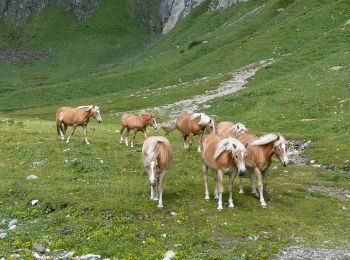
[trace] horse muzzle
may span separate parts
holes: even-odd
[[[98,123],[101,123],[103,121],[101,120],[97,120]]]
[[[239,170],[238,173],[239,177],[243,177],[245,174],[245,170]]]
[[[149,181],[150,186],[154,186],[152,187],[156,186],[156,182],[154,181]]]

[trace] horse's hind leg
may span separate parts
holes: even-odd
[[[199,139],[199,145],[197,149],[197,150],[200,154],[201,150],[201,145],[203,137],[203,134],[205,133],[201,133]]]
[[[256,189],[255,178],[254,174],[252,172],[250,175],[250,179],[252,191],[252,194],[256,195],[257,197],[259,196]]]
[[[60,138],[63,142],[64,138],[64,135],[65,131],[64,131],[62,126],[63,124],[63,122],[61,121],[56,121],[57,132],[60,137]]]
[[[77,127],[77,125],[73,125],[73,129],[72,132],[67,139],[66,142],[69,143],[70,139],[73,135]]]
[[[217,178],[219,191],[219,195],[218,208],[216,209],[221,210],[223,209],[222,202],[222,195],[224,190],[223,181],[223,175],[224,175],[222,171],[220,170],[218,170],[217,173]]]
[[[135,147],[134,146],[136,135],[138,131],[139,130],[134,129],[133,132],[133,134],[131,142],[131,147]]]
[[[128,137],[130,130],[130,128],[127,128],[125,138],[125,145],[128,146]]]
[[[219,199],[219,193],[218,189],[219,191],[218,185],[218,181],[217,174],[215,174],[214,178],[215,182],[214,197],[214,199]]]
[[[203,162],[202,166],[203,174],[204,181],[205,187],[205,200],[209,200],[210,198],[208,188],[208,166]]]
[[[123,141],[123,132],[125,128],[125,126],[123,125],[121,125],[120,132],[120,142],[122,145]]]
[[[229,206],[227,207],[232,208],[234,207],[232,195],[233,189],[233,182],[236,174],[232,173],[230,173],[229,182]]]
[[[185,149],[189,147],[186,142],[186,140],[188,136],[189,135],[187,135],[183,133],[182,132],[181,136],[182,134],[183,146]]]
[[[158,206],[156,207],[160,208],[163,208],[163,202],[162,197],[164,185],[165,171],[164,169],[159,175],[158,193],[159,195]]]
[[[260,202],[262,207],[266,207],[266,203],[263,196],[263,189],[262,178],[260,170],[257,167],[255,170],[256,176],[256,180],[259,192]]]

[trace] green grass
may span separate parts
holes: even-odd
[[[227,180],[225,177],[224,211],[216,211],[217,204],[216,200],[205,201],[200,158],[195,147],[184,151],[177,132],[169,136],[175,152],[175,160],[167,175],[164,196],[164,210],[157,209],[155,202],[149,200],[149,186],[141,165],[140,152],[142,138],[139,134],[135,148],[128,148],[118,143],[119,137],[115,132],[116,125],[92,122],[90,126],[97,130],[90,132],[91,146],[84,145],[80,128],[69,145],[56,140],[54,125],[51,121],[32,120],[0,125],[2,142],[0,171],[1,191],[1,219],[17,218],[19,222],[16,229],[9,232],[8,237],[0,241],[0,246],[3,256],[16,249],[31,248],[32,241],[42,242],[52,250],[59,249],[74,251],[78,254],[95,253],[107,257],[116,256],[120,258],[161,257],[168,250],[174,250],[179,258],[211,257],[248,258],[269,258],[288,245],[300,244],[323,247],[341,247],[348,246],[347,210],[337,209],[337,203],[350,207],[350,203],[319,192],[312,192],[307,189],[314,184],[350,189],[348,175],[327,172],[322,170],[295,166],[284,168],[275,162],[277,169],[271,169],[269,186],[274,191],[267,196],[268,209],[262,209],[257,199],[251,196],[248,179],[244,179],[245,195],[238,194],[238,181],[235,181],[234,201],[236,208],[227,209]],[[46,164],[33,170],[32,163],[47,158]],[[31,199],[38,199],[40,204],[36,207],[29,206]],[[32,181],[24,179],[33,173],[40,178]],[[249,237],[258,236],[258,240],[253,243]],[[171,210],[178,214],[174,217],[170,215]],[[212,188],[214,180],[211,176],[210,183]],[[78,158],[77,162],[70,162],[74,158]],[[168,234],[165,239],[161,234]]]
[[[274,63],[262,69],[249,80],[245,88],[234,94],[213,100],[203,111],[214,117],[216,122],[227,120],[246,123],[251,131],[256,133],[279,132],[289,139],[311,139],[315,144],[304,153],[318,163],[349,167],[350,96],[349,91],[350,25],[345,26],[350,7],[347,1],[300,1],[257,0],[239,4],[224,11],[207,12],[210,0],[203,3],[166,35],[154,40],[148,27],[140,24],[130,12],[135,5],[121,1],[105,1],[93,16],[80,22],[54,4],[19,29],[0,21],[0,50],[12,45],[38,51],[52,48],[55,54],[48,61],[13,63],[0,61],[0,107],[1,117],[15,120],[0,123],[0,219],[18,218],[19,226],[0,242],[0,256],[21,248],[31,249],[31,242],[38,241],[53,249],[73,250],[79,254],[92,253],[123,258],[161,258],[167,250],[174,250],[178,258],[221,258],[254,259],[271,257],[289,245],[303,245],[315,247],[349,247],[348,202],[320,192],[311,192],[308,188],[313,184],[350,190],[349,175],[293,165],[286,169],[274,162],[275,169],[271,170],[269,186],[274,191],[267,196],[268,209],[261,209],[257,200],[249,194],[249,181],[245,178],[246,195],[239,195],[235,184],[234,202],[237,208],[217,211],[216,201],[204,202],[204,188],[201,172],[200,158],[193,147],[188,152],[181,149],[179,133],[172,133],[169,137],[175,151],[175,160],[167,176],[164,198],[165,210],[156,210],[156,203],[148,200],[149,188],[140,162],[141,134],[137,139],[137,148],[126,148],[118,143],[119,137],[116,131],[121,113],[176,102],[218,87],[221,82],[229,79],[231,71],[263,59],[274,58]],[[95,104],[101,107],[103,123],[98,125],[94,121],[89,124],[91,145],[84,145],[80,128],[69,145],[57,141],[54,119],[56,109],[61,106],[77,106],[83,104]],[[32,163],[46,158],[47,162],[38,169],[32,169]],[[39,180],[29,181],[24,178],[31,174],[39,175]],[[28,206],[31,199],[40,199],[37,207]],[[159,122],[170,118],[156,115]],[[338,204],[344,205],[348,210],[337,209]],[[171,211],[178,212],[176,217],[169,216]],[[248,237],[259,236],[255,243]],[[340,70],[331,70],[336,66],[341,66]]]

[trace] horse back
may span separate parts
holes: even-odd
[[[224,137],[235,137],[234,132],[233,134],[232,129],[234,125],[232,122],[220,122],[217,126],[217,130],[216,128],[217,134],[218,134]]]

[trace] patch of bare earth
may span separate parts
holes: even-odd
[[[313,185],[308,189],[311,191],[317,191],[325,193],[331,196],[339,198],[339,199],[350,200],[350,191],[339,188],[328,187],[320,185]]]
[[[52,49],[50,49],[42,51],[36,51],[25,49],[20,49],[12,47],[1,51],[0,52],[0,60],[10,61],[12,62],[27,61],[46,60],[50,58],[53,54],[53,53]]]
[[[191,113],[197,111],[201,105],[216,98],[224,96],[229,95],[243,88],[247,82],[248,79],[255,75],[258,70],[272,63],[274,59],[268,59],[246,66],[241,69],[234,71],[232,75],[232,79],[224,82],[220,85],[217,89],[209,91],[203,94],[194,96],[188,99],[182,100],[174,103],[152,108],[146,110],[155,114],[162,115],[168,115],[173,118],[177,116],[183,112],[187,112]]]
[[[346,259],[350,260],[350,248],[337,249],[315,248],[305,247],[301,247],[297,246],[299,247],[291,247],[286,249],[282,251],[278,258],[278,259],[283,260],[299,260],[303,259],[314,260],[324,259],[331,260]]]

